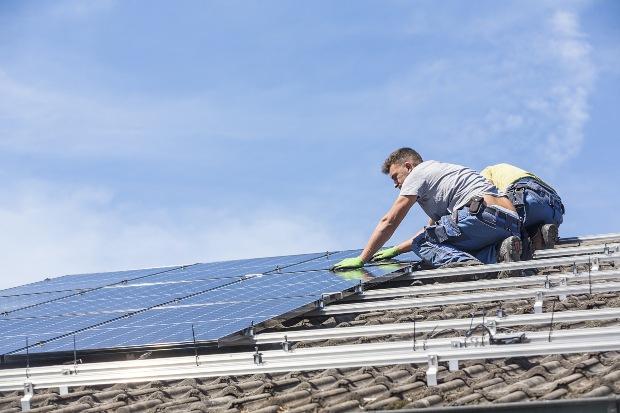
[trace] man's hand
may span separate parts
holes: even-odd
[[[340,270],[355,269],[363,267],[364,263],[362,259],[359,257],[356,257],[352,258],[348,258],[344,259],[336,264],[332,267],[332,270]]]
[[[400,254],[397,247],[396,246],[390,248],[379,251],[373,255],[371,261],[380,261],[390,259],[395,257]]]

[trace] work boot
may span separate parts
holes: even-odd
[[[553,249],[558,239],[558,226],[554,224],[545,224],[540,229],[542,236],[544,244],[544,249]]]
[[[502,263],[515,262],[520,261],[522,249],[522,245],[520,237],[515,236],[510,236],[502,241],[498,249],[497,260],[498,263]],[[520,270],[511,271],[509,270],[505,270],[498,273],[498,278],[506,278],[512,275],[520,275]]]

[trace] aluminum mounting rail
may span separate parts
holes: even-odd
[[[533,298],[542,303],[543,297],[558,296],[562,299],[568,295],[610,292],[620,291],[620,282],[601,282],[597,283],[545,288],[516,289],[500,291],[495,291],[472,294],[460,294],[410,298],[343,304],[334,304],[312,311],[307,315],[335,315],[362,312],[417,308],[469,303],[501,301]]]
[[[580,244],[586,242],[597,242],[620,241],[620,233],[609,233],[607,234],[592,235],[582,236],[568,237],[560,238],[557,244]]]
[[[460,337],[420,340],[414,344],[412,340],[393,342],[351,345],[256,352],[233,353],[220,355],[200,356],[198,364],[193,357],[126,362],[102,363],[95,365],[80,365],[73,374],[65,373],[66,366],[55,366],[55,371],[49,367],[29,369],[30,377],[25,381],[25,369],[17,369],[8,373],[0,371],[0,391],[11,391],[23,389],[26,382],[35,389],[58,387],[68,392],[69,387],[118,383],[142,382],[156,380],[178,380],[190,378],[316,370],[332,368],[348,368],[372,365],[377,366],[400,364],[430,364],[429,356],[434,358],[433,363],[447,361],[451,363],[451,369],[458,368],[458,361],[481,359],[573,353],[614,351],[620,349],[620,327],[606,327],[588,329],[560,330],[553,333],[549,342],[549,332],[523,332],[529,342],[520,344],[490,345],[488,336],[472,336],[467,339]],[[496,337],[505,337],[499,333]]]
[[[549,267],[585,264],[589,264],[593,270],[598,269],[599,263],[620,261],[620,253],[614,253],[610,254],[582,255],[567,257],[552,258],[505,263],[480,265],[455,268],[426,270],[409,272],[399,277],[399,279],[422,279],[463,275],[471,275],[503,271],[507,271]]]
[[[258,345],[282,343],[286,342],[317,341],[332,339],[339,339],[399,335],[411,335],[415,333],[425,333],[447,329],[466,330],[472,326],[483,324],[490,328],[500,328],[529,325],[550,325],[553,317],[553,322],[577,322],[601,320],[611,320],[620,318],[620,308],[565,311],[551,313],[507,315],[502,317],[498,316],[480,317],[426,321],[409,322],[334,328],[296,330],[281,332],[263,333],[247,338],[247,342]]]
[[[549,283],[559,283],[566,282],[566,284],[588,282],[602,280],[608,280],[620,278],[620,270],[606,270],[600,271],[556,274],[545,276],[512,277],[508,278],[459,282],[429,284],[418,286],[386,288],[369,290],[345,297],[339,302],[359,301],[372,300],[408,296],[418,296],[432,294],[438,294],[450,292],[457,292],[530,286],[538,285],[544,287]]]
[[[597,244],[582,246],[558,248],[534,251],[534,259],[557,257],[574,255],[591,254],[599,254],[603,253],[607,254],[620,252],[620,243],[607,243],[603,244]]]

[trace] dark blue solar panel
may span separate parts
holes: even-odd
[[[63,292],[54,292],[34,294],[29,294],[10,296],[0,296],[0,314],[8,311],[12,311],[39,303],[64,297],[73,293],[65,291]]]
[[[195,304],[191,306],[171,307],[153,310],[90,330],[76,334],[76,346],[80,349],[91,349],[193,342],[191,329],[193,324],[197,340],[212,341],[249,327],[252,322],[256,323],[279,316],[293,309],[298,308],[312,301],[306,296],[287,298],[286,300],[270,299],[248,302]],[[73,349],[73,337],[51,342],[42,347],[34,347],[30,352],[69,351]]]
[[[159,283],[118,285],[85,292],[38,306],[9,313],[8,318],[28,317],[46,317],[51,315],[90,314],[105,312],[131,312],[164,303],[168,301],[222,286],[231,283],[237,279],[217,279],[186,283]]]
[[[233,278],[250,274],[270,272],[280,269],[284,270],[298,263],[312,260],[324,256],[325,252],[299,255],[251,259],[220,262],[195,264],[170,273],[165,273],[149,277],[143,281],[154,282],[163,282],[172,280],[179,281],[188,281],[218,278]]]
[[[16,318],[12,319],[0,318],[0,331],[2,331],[3,336],[0,342],[0,353],[5,353],[24,346],[27,336],[31,344],[40,341],[49,339],[100,323],[120,315],[101,314],[97,315],[67,316],[58,316],[35,318]]]
[[[66,291],[94,288],[111,284],[125,280],[132,279],[171,270],[177,267],[171,267],[167,268],[158,268],[135,270],[100,273],[89,274],[67,275],[54,278],[48,278],[44,280],[33,283],[2,290],[0,290],[0,297],[4,296],[22,294],[29,294],[45,292],[50,292],[68,290]]]
[[[340,292],[358,284],[397,270],[405,265],[397,262],[368,265],[360,270],[333,272],[328,269],[341,259],[359,255],[360,250],[329,253],[323,253],[199,264],[179,268],[153,275],[153,270],[129,271],[107,275],[70,276],[74,282],[65,285],[75,288],[103,279],[115,282],[130,279],[128,282],[91,290],[26,309],[12,312],[0,322],[0,326],[9,338],[0,345],[0,353],[13,352],[22,348],[27,335],[31,343],[57,338],[41,347],[31,348],[32,352],[68,351],[73,349],[73,331],[79,350],[192,342],[191,326],[194,325],[197,340],[216,340],[242,330],[252,323],[258,324],[274,317],[284,314],[320,299],[322,294]],[[137,311],[129,318],[114,319]]]

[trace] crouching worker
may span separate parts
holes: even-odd
[[[532,250],[547,248],[553,248],[558,238],[558,229],[563,220],[565,209],[560,197],[552,187],[533,174],[510,164],[503,163],[486,167],[481,174],[499,189],[504,192],[512,202],[520,216],[525,230],[531,241]],[[531,254],[528,254],[527,240],[524,233],[524,248],[527,258],[531,258]]]
[[[518,261],[521,255],[520,218],[509,199],[499,195],[497,189],[478,173],[463,166],[435,161],[424,161],[416,151],[410,148],[401,148],[392,153],[384,163],[382,171],[391,177],[396,188],[400,189],[399,195],[388,212],[378,223],[360,256],[343,260],[334,266],[335,270],[358,268],[368,261],[388,259],[412,250],[430,267],[456,266],[503,261]],[[432,224],[422,229],[411,239],[397,246],[376,253],[389,239],[416,201],[430,218]]]

